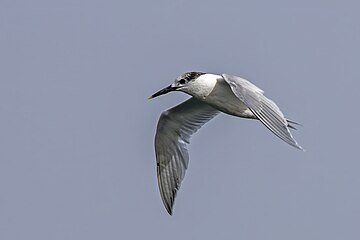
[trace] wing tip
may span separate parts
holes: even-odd
[[[298,144],[298,149],[302,151],[302,152],[306,152],[306,149],[305,149],[299,145]]]
[[[167,201],[165,200],[167,199],[162,198],[164,206],[169,215],[172,216],[173,214],[173,207],[174,201],[169,202]]]
[[[298,144],[296,142],[296,145],[294,147],[304,152],[306,152],[306,150]]]
[[[166,207],[166,209],[169,215],[172,216],[173,214],[172,208],[170,207],[171,208]]]
[[[290,136],[292,141],[285,141],[284,139],[280,138],[282,140],[295,148],[304,152],[306,152],[306,151],[303,147],[299,145],[295,139],[293,137],[290,132],[289,130]]]
[[[168,214],[171,216],[173,215],[173,208],[174,202],[173,200],[167,201],[165,197],[163,196],[161,196],[163,204]],[[174,197],[175,199],[175,196]]]

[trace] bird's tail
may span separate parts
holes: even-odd
[[[287,124],[287,126],[292,129],[297,130],[297,128],[292,125],[295,125],[302,126],[302,125],[294,121],[287,119],[286,118]]]

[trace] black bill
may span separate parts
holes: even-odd
[[[148,98],[149,99],[155,98],[156,97],[167,93],[175,90],[177,88],[175,88],[170,85],[170,86],[164,88],[155,93]]]

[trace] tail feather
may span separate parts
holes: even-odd
[[[294,121],[287,119],[286,120],[288,124],[287,126],[292,129],[296,130],[298,129],[294,126],[292,125],[295,125],[302,126],[302,125]]]

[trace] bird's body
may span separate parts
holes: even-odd
[[[221,112],[238,117],[257,119],[261,121],[267,128],[284,141],[298,149],[302,149],[293,138],[288,127],[292,127],[274,102],[264,96],[263,91],[248,81],[239,77],[225,74],[220,75],[197,72],[189,72],[181,75],[176,79],[174,83],[152,95],[151,98],[173,91],[182,91],[193,97],[180,104],[162,113],[159,120],[155,137],[155,149],[157,164],[157,174],[159,187],[161,196],[166,209],[171,215],[175,197],[187,169],[189,157],[186,147],[192,134],[196,132],[201,126]]]
[[[227,114],[239,117],[246,118],[256,118],[250,110],[239,98],[235,96],[231,89],[229,85],[222,76],[211,74],[207,74],[203,77],[206,82],[210,83],[213,87],[207,96],[203,96],[200,98],[196,96],[198,98],[220,111]],[[215,81],[214,85],[212,82]]]

